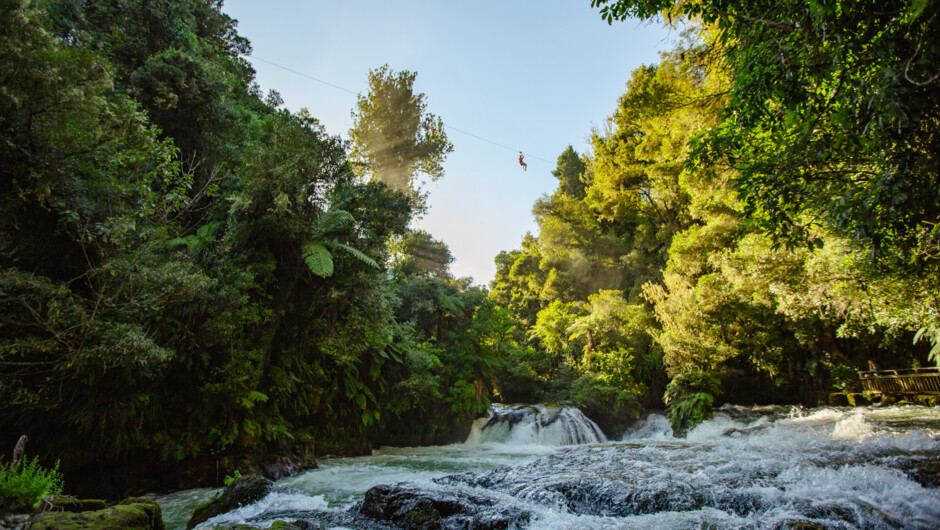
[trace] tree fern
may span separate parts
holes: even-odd
[[[339,242],[335,237],[349,225],[355,223],[355,219],[352,214],[347,211],[339,209],[331,209],[321,214],[311,231],[311,240],[304,244],[302,248],[302,256],[309,269],[313,274],[325,278],[331,276],[334,272],[333,256],[330,249],[341,249],[366,264],[377,269],[382,267],[373,259],[358,249]]]
[[[312,273],[318,276],[325,278],[331,276],[334,271],[334,266],[331,254],[325,246],[323,242],[307,242],[302,249],[302,256],[307,266]]]
[[[461,299],[457,296],[451,296],[443,292],[438,292],[438,302],[442,308],[451,313],[456,313],[463,310],[465,305]]]
[[[373,259],[359,250],[350,246],[341,243],[335,242],[327,242],[332,247],[341,248],[364,263],[374,268],[381,269],[380,265]]]
[[[339,209],[330,209],[322,214],[317,221],[314,227],[314,235],[324,236],[338,231],[355,222],[353,215],[347,211]]]

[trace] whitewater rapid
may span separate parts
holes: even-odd
[[[417,448],[383,448],[366,457],[324,460],[320,468],[279,482],[277,490],[259,502],[208,521],[202,526],[242,523],[264,528],[276,520],[303,519],[338,528],[363,528],[373,523],[356,512],[365,492],[375,485],[403,483],[417,494],[469,500],[464,519],[451,521],[454,528],[472,519],[508,521],[510,528],[589,528],[794,528],[804,524],[825,528],[940,528],[940,494],[937,471],[940,460],[940,410],[913,406],[848,408],[725,407],[682,439],[675,438],[665,416],[650,415],[616,440],[608,441],[594,423],[573,408],[540,406],[495,406],[488,417],[477,421],[467,442],[450,446]],[[196,504],[214,494],[214,490],[194,490],[160,498],[169,528],[181,528]],[[395,528],[388,520],[372,528]]]

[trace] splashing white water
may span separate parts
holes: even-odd
[[[328,505],[322,495],[311,496],[299,491],[273,491],[257,502],[214,517],[197,526],[197,528],[210,528],[223,525],[238,524],[261,517],[269,513],[284,513],[288,514],[329,509]],[[273,523],[274,519],[258,522],[256,526],[266,528]]]
[[[666,440],[674,438],[673,430],[667,417],[660,414],[651,414],[630,429],[625,432],[622,438],[623,441],[638,440]]]
[[[471,445],[489,443],[499,443],[518,446],[561,446],[579,444],[602,443],[608,441],[600,428],[577,408],[565,406],[527,405],[513,405],[507,406],[494,404],[487,417],[475,422],[466,443]]]
[[[321,468],[277,483],[297,491],[281,491],[212,523],[248,523],[262,528],[276,519],[302,519],[318,512],[343,513],[373,485],[410,481],[423,491],[449,492],[462,498],[474,496],[530,514],[513,525],[520,528],[556,529],[657,528],[788,528],[801,523],[828,528],[940,528],[940,477],[930,474],[940,461],[940,409],[913,407],[800,409],[724,407],[683,439],[674,438],[665,416],[652,414],[623,435],[621,443],[570,445],[573,439],[586,439],[596,426],[550,406],[496,408],[490,417],[479,420],[466,444],[423,448],[384,448],[367,457],[334,459],[321,462]],[[325,527],[344,526],[326,521]],[[506,420],[492,419],[501,413]],[[180,527],[168,521],[168,528]]]

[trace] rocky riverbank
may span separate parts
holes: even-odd
[[[64,497],[45,501],[38,512],[30,514],[11,514],[0,516],[0,530],[74,530],[85,529],[108,530],[165,530],[160,506],[153,499],[139,498],[129,498],[110,506],[102,500],[78,500]]]

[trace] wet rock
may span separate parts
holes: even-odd
[[[770,424],[765,424],[741,428],[733,428],[727,429],[722,432],[722,436],[738,438],[752,434],[766,429],[772,425]]]
[[[0,515],[0,530],[24,530],[28,527],[30,520],[30,515],[24,514],[7,514],[3,515]]]
[[[910,479],[927,488],[936,488],[940,487],[940,455],[934,453],[922,452],[912,452],[895,456],[882,460],[881,463],[889,467],[895,468],[905,473]]]
[[[554,405],[502,405],[494,404],[491,409],[492,414],[480,431],[483,441],[491,441],[504,442],[514,436],[529,437],[536,443],[547,445],[566,445],[605,442],[606,438],[598,425],[588,418],[577,407]]]
[[[864,393],[850,393],[846,395],[846,396],[850,405],[853,406],[867,406],[872,404],[872,400]]]
[[[266,528],[272,530],[324,530],[326,527],[318,523],[300,520],[291,522],[276,520],[270,526],[258,527],[246,524],[239,524],[219,526],[212,526],[206,530],[260,530],[260,528]]]
[[[509,409],[495,412],[483,427],[484,430],[498,423],[506,423],[511,431],[513,426],[523,421],[528,416],[534,415],[535,411],[526,408],[524,409]]]
[[[897,396],[893,395],[885,394],[881,394],[879,397],[879,406],[888,406],[892,405],[897,404],[899,400]]]
[[[273,480],[279,480],[280,478],[291,477],[311,469],[316,469],[318,466],[315,460],[304,459],[280,458],[273,461],[262,464],[263,475],[267,478]]]
[[[422,489],[410,484],[404,483],[393,485],[382,485],[376,486],[367,491],[358,512],[363,515],[379,521],[410,529],[462,528],[487,529],[503,529],[529,522],[530,514],[514,507],[501,506],[496,499],[479,495],[459,494],[447,490],[433,491]]]
[[[547,406],[517,405],[510,405],[500,407],[494,406],[492,416],[483,427],[484,430],[499,423],[506,423],[510,430],[517,424],[522,422],[530,417],[542,427],[547,427],[559,420],[563,407],[555,405]]]
[[[187,530],[211,518],[249,504],[256,502],[266,496],[274,488],[273,481],[258,475],[249,475],[233,482],[224,489],[220,495],[196,509],[187,524]]]
[[[849,406],[849,402],[848,397],[845,393],[830,393],[829,396],[828,402],[830,406]]]
[[[277,520],[269,528],[272,530],[324,530],[325,527],[315,522],[311,522],[300,520],[292,522],[288,522]]]
[[[261,460],[261,462],[254,468],[254,472],[260,473],[265,477],[272,480],[279,480],[280,478],[291,477],[308,470],[317,468],[318,466],[314,452],[312,447],[304,446],[302,447],[297,447],[291,450],[269,455]]]
[[[576,514],[620,517],[655,513],[663,511],[685,511],[699,508],[701,504],[689,487],[685,486],[686,491],[684,495],[676,495],[676,490],[682,490],[683,484],[670,484],[668,488],[656,488],[642,489],[626,484],[601,480],[582,479],[575,481],[567,481],[541,486],[547,492],[557,492],[561,494],[569,511]]]
[[[117,505],[101,510],[84,511],[79,513],[69,512],[51,512],[36,517],[28,527],[29,530],[68,530],[75,529],[118,530],[164,530],[161,510],[158,504],[151,499],[131,498],[123,501]]]
[[[803,521],[785,521],[775,526],[773,530],[827,530],[824,525],[816,523]]]

